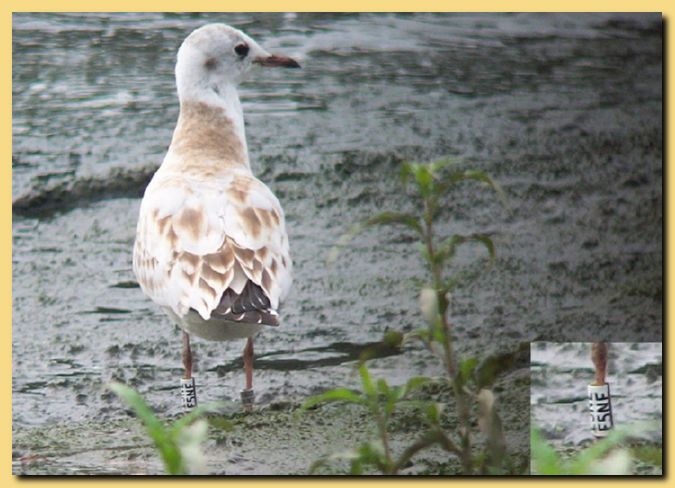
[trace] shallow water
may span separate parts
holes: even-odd
[[[398,186],[398,165],[404,159],[424,160],[448,155],[493,174],[508,195],[509,210],[487,191],[470,184],[453,194],[439,227],[440,232],[490,232],[499,252],[495,265],[452,295],[452,313],[461,352],[515,351],[520,343],[535,340],[661,341],[662,320],[662,27],[659,15],[235,14],[145,14],[14,14],[13,23],[13,418],[15,431],[49,423],[118,418],[120,404],[103,387],[114,378],[141,390],[159,411],[177,412],[177,382],[180,374],[180,334],[134,284],[130,257],[141,193],[165,151],[178,113],[172,72],[176,49],[190,30],[209,21],[223,21],[241,28],[270,50],[298,58],[303,70],[261,72],[240,88],[253,170],[278,194],[286,212],[295,267],[294,288],[283,310],[283,326],[258,336],[256,387],[261,404],[286,398],[297,401],[327,387],[354,382],[349,372],[357,352],[388,329],[411,329],[419,325],[415,278],[425,278],[413,242],[398,229],[372,229],[351,244],[333,266],[324,262],[330,248],[351,224],[383,208],[413,208]],[[202,399],[236,399],[243,380],[239,343],[194,342]],[[398,382],[412,374],[437,373],[439,368],[417,347],[400,356],[374,361],[375,372]],[[457,268],[484,271],[483,249],[468,247],[458,254]],[[525,416],[506,428],[528,429]]]

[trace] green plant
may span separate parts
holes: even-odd
[[[377,439],[365,443],[355,449],[333,455],[316,461],[310,468],[310,473],[314,473],[318,468],[325,465],[331,461],[343,459],[351,463],[351,474],[362,474],[364,466],[372,466],[385,474],[395,474],[405,465],[414,452],[406,452],[396,458],[390,446],[389,439],[388,425],[398,403],[407,398],[408,394],[429,382],[430,378],[420,377],[411,378],[405,385],[390,387],[384,378],[373,381],[366,364],[362,362],[358,370],[360,375],[362,392],[355,392],[345,388],[334,389],[308,399],[302,407],[306,409],[311,408],[320,403],[325,402],[338,401],[360,405],[368,409],[376,424],[378,435]]]
[[[650,461],[660,467],[661,463],[661,448],[653,448],[647,449],[643,447],[630,449],[626,444],[626,439],[632,436],[639,436],[644,430],[655,430],[655,426],[650,423],[640,423],[632,426],[613,429],[607,437],[598,441],[566,458],[557,452],[555,448],[544,440],[539,429],[533,426],[531,430],[531,442],[532,474],[541,475],[628,475],[632,474],[634,462],[645,460],[640,456],[649,450],[651,454]]]
[[[208,422],[201,417],[215,406],[211,405],[199,406],[170,425],[166,425],[157,417],[139,394],[131,388],[121,383],[112,383],[108,387],[131,407],[144,426],[147,434],[151,438],[163,461],[166,473],[172,475],[182,475],[192,473],[203,473],[205,469],[205,459],[201,450],[201,444],[207,439]],[[229,425],[220,419],[217,426],[223,429],[229,429]]]
[[[401,181],[405,190],[414,189],[411,198],[417,203],[418,213],[384,211],[355,226],[340,239],[328,257],[329,262],[334,261],[341,248],[359,233],[370,227],[378,225],[400,225],[417,235],[419,251],[431,280],[420,291],[420,311],[427,325],[403,336],[404,341],[418,339],[444,364],[445,378],[453,393],[458,427],[455,433],[446,432],[442,426],[442,417],[447,414],[439,404],[430,402],[423,407],[429,429],[396,459],[387,444],[387,410],[375,409],[377,395],[382,396],[392,412],[396,402],[404,400],[406,387],[391,387],[383,380],[378,380],[377,387],[373,386],[365,365],[360,365],[363,393],[359,395],[344,389],[333,390],[309,400],[308,404],[313,405],[321,401],[338,400],[367,405],[378,426],[379,439],[350,452],[337,456],[351,460],[352,471],[359,471],[362,465],[373,465],[386,474],[396,473],[418,451],[430,445],[439,445],[459,458],[464,475],[476,472],[501,472],[505,455],[505,443],[500,420],[495,407],[495,397],[490,387],[503,364],[496,355],[481,360],[477,358],[460,359],[455,354],[451,323],[448,318],[449,294],[467,274],[459,272],[447,277],[445,273],[459,246],[473,242],[485,247],[492,262],[495,256],[495,245],[488,234],[453,235],[438,239],[435,235],[435,223],[444,208],[443,199],[454,185],[466,181],[474,181],[491,187],[503,199],[503,191],[485,172],[478,170],[461,170],[453,167],[453,161],[445,159],[431,163],[403,163],[401,170]],[[477,413],[479,427],[485,438],[483,453],[475,455],[471,423],[471,412]]]

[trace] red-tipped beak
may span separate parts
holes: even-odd
[[[264,67],[274,67],[297,68],[302,67],[293,59],[289,57],[276,55],[271,55],[269,56],[254,58],[253,62],[260,65]]]

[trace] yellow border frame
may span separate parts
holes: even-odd
[[[420,483],[457,487],[523,483],[552,483],[558,485],[581,485],[594,486],[625,482],[633,484],[664,484],[668,478],[653,480],[642,478],[600,478],[589,480],[531,478],[499,478],[475,480],[447,478],[438,479],[420,478],[405,479],[377,478],[372,480],[299,478],[253,479],[194,479],[144,478],[140,479],[75,477],[59,478],[19,478],[11,475],[11,387],[12,383],[11,332],[12,328],[11,269],[12,256],[11,251],[11,202],[12,198],[11,177],[11,64],[12,12],[51,11],[236,11],[244,7],[244,11],[452,11],[552,11],[588,12],[607,11],[662,12],[667,22],[675,8],[674,2],[648,0],[644,2],[559,0],[546,2],[524,1],[502,2],[483,0],[469,2],[422,0],[412,2],[373,0],[362,1],[328,2],[293,1],[281,3],[261,0],[248,0],[244,2],[211,2],[196,0],[189,3],[173,1],[135,1],[113,2],[106,0],[99,2],[77,1],[52,2],[27,0],[5,2],[0,10],[0,55],[3,68],[0,72],[0,106],[4,111],[0,119],[0,184],[2,199],[7,203],[0,206],[0,223],[4,236],[0,241],[2,288],[0,304],[4,326],[0,333],[2,347],[0,383],[3,414],[0,418],[0,449],[3,461],[0,470],[0,483],[4,486],[28,485],[37,487],[49,484],[103,484],[128,488],[144,484],[169,483],[183,485],[196,482],[225,485],[232,487],[276,484],[280,485],[303,484],[357,485],[366,484],[405,484]],[[664,121],[673,103],[665,94],[672,83],[673,42],[666,24],[665,34],[666,80],[670,81],[664,88],[665,106]],[[666,422],[665,472],[672,470],[674,455],[673,447],[670,442],[673,422]],[[672,243],[672,212],[665,211],[665,243]],[[667,141],[673,140],[674,128],[665,122],[665,138],[664,169],[668,160]],[[675,385],[670,366],[673,362],[666,359],[667,375],[666,391],[673,392]],[[667,307],[664,319],[665,357],[671,349],[672,336],[665,333],[669,315]],[[665,304],[674,303],[675,293],[671,287],[666,286]],[[666,171],[664,185],[672,188],[674,179],[672,171]],[[666,210],[670,209],[670,200],[664,191],[664,205]],[[665,279],[672,274],[667,266]]]

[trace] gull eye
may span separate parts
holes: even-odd
[[[237,55],[243,58],[244,57],[248,54],[249,50],[249,46],[244,43],[242,43],[235,46],[234,50]]]

